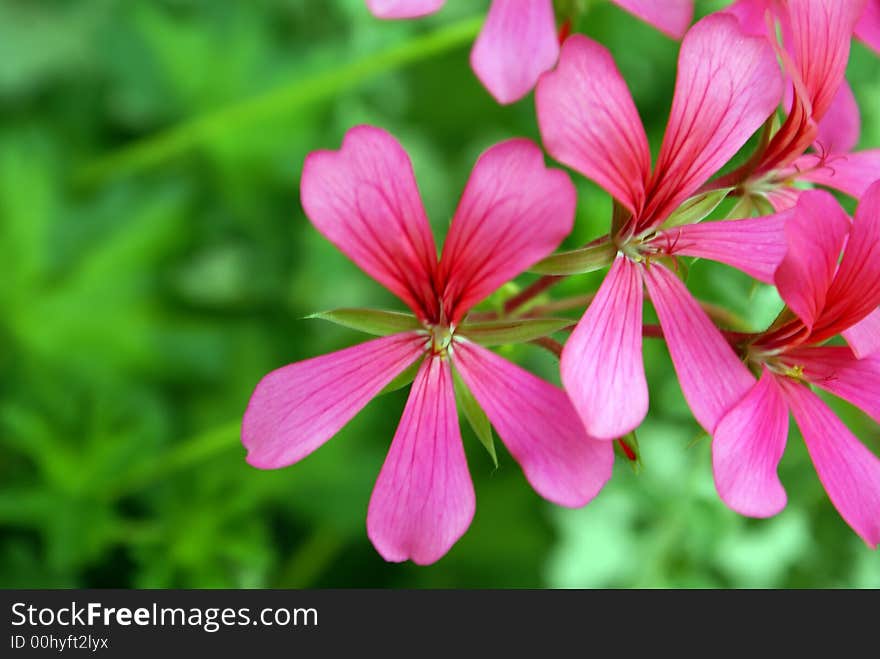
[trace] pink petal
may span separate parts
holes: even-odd
[[[858,152],[834,155],[824,160],[815,154],[808,154],[795,161],[794,166],[804,172],[798,178],[839,190],[859,200],[873,182],[880,179],[880,148]]]
[[[424,351],[424,336],[410,332],[376,339],[339,351],[282,367],[266,375],[258,384],[249,402],[242,424],[242,441],[248,451],[247,462],[258,468],[278,468],[293,464],[309,454],[333,436],[394,378],[416,360]]]
[[[712,448],[714,477],[719,495],[728,506],[740,514],[756,517],[769,517],[781,511],[787,503],[786,493],[777,475],[777,468],[785,448],[788,431],[788,410],[774,375],[765,368],[760,380],[719,422],[713,434]]]
[[[531,90],[542,73],[552,68],[556,61],[559,51],[552,0],[493,0],[486,21],[475,43],[470,56],[471,65],[478,78],[499,103],[506,104],[519,100]]]
[[[855,32],[859,39],[878,53],[880,53],[880,0],[867,0],[866,4],[860,19],[855,28]]]
[[[511,454],[521,466],[530,484],[543,497],[557,504],[570,507],[583,506],[594,498],[611,476],[614,458],[612,442],[596,440],[588,436],[565,392],[474,343],[463,341],[455,344],[454,363]]]
[[[864,0],[810,0],[787,3],[791,40],[789,48],[792,53],[812,107],[812,118],[817,121],[823,117],[830,107],[844,77],[854,28],[864,6]]]
[[[436,248],[418,191],[409,157],[396,140],[384,130],[369,126],[359,126],[349,130],[339,151],[315,151],[306,158],[301,181],[301,200],[306,213],[319,231],[366,272],[402,299],[423,319],[433,319],[437,314],[437,302],[434,284],[436,265]]]
[[[677,40],[684,35],[692,20],[694,11],[693,0],[666,0],[662,2],[655,0],[612,0],[619,6]]]
[[[631,431],[641,423],[648,410],[648,393],[643,366],[641,329],[642,325],[643,292],[640,268],[626,257],[618,256],[592,302],[566,344],[561,357],[561,375],[562,381],[589,434],[600,439],[615,439]]]
[[[775,275],[775,282],[781,296],[807,327],[811,328],[824,310],[841,251],[850,229],[850,222],[844,211],[830,194],[823,191],[815,190],[802,193],[795,208],[786,212],[790,218],[784,227],[789,248]]]
[[[767,22],[765,18],[767,11],[771,9],[771,4],[772,0],[738,0],[722,11],[734,15],[739,21],[745,33],[751,36],[766,36],[768,33]]]
[[[769,216],[737,220],[709,222],[685,225],[660,232],[654,242],[660,246],[665,246],[666,253],[705,258],[727,264],[740,270],[765,283],[773,284],[773,274],[785,255],[787,248],[784,229],[788,214],[778,214]]]
[[[697,421],[711,434],[724,414],[750,390],[755,380],[677,276],[662,265],[654,263],[645,269],[645,283],[662,327],[664,336],[685,397]]]
[[[846,248],[827,296],[828,303],[818,324],[823,326],[817,330],[815,340],[832,336],[854,325],[876,310],[880,302],[880,180],[867,189],[862,197],[857,208]]]
[[[710,15],[697,23],[684,38],[679,56],[678,75],[670,117],[650,188],[649,201],[641,227],[658,224],[726,163],[761,126],[778,105],[782,92],[782,80],[774,52],[766,38],[746,36],[736,18],[728,14],[720,13]]]
[[[595,181],[634,214],[640,212],[644,199],[646,182],[650,172],[650,152],[642,123],[626,85],[607,49],[582,35],[573,35],[564,42],[558,68],[540,79],[536,92],[536,103],[538,122],[544,146],[553,157]]]
[[[876,309],[862,320],[842,332],[843,336],[856,356],[862,358],[872,354],[880,352],[880,309]]]
[[[401,19],[422,17],[437,12],[444,4],[446,0],[365,0],[368,8],[376,17],[384,19]]]
[[[452,222],[444,247],[440,268],[444,308],[452,323],[457,323],[471,307],[494,291],[500,286],[552,252],[572,229],[576,202],[576,191],[566,172],[545,168],[542,151],[533,143],[523,139],[514,139],[498,144],[483,153],[475,165]]]
[[[880,542],[880,460],[863,445],[819,398],[806,387],[789,381],[785,386],[785,393],[792,411],[801,430],[810,455],[822,483],[832,502],[843,518],[868,545],[876,549]]]
[[[851,87],[844,79],[840,85],[827,111],[818,125],[818,133],[816,139],[817,150],[823,153],[848,153],[855,147],[859,140],[861,124],[859,108]]]
[[[765,197],[770,203],[777,214],[795,207],[803,190],[794,187],[786,186],[782,186],[774,189],[766,193]]]
[[[392,444],[378,478],[369,505],[367,517],[368,536],[379,553],[388,561],[399,562],[409,559],[420,565],[430,564],[440,559],[463,534],[471,523],[475,510],[475,497],[461,441],[449,362],[438,358],[426,359],[417,375]]]
[[[880,422],[880,354],[858,359],[848,347],[812,347],[789,351],[783,356],[787,365],[794,367],[799,366],[803,368],[803,377],[813,384],[851,403],[865,412],[875,420]]]

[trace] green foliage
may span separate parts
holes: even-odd
[[[397,333],[423,329],[421,324],[413,314],[369,309],[359,309],[347,308],[311,314],[306,318],[326,320],[346,327],[377,336],[385,336]]]
[[[530,268],[530,271],[540,274],[553,275],[562,275],[581,274],[595,271],[606,267],[612,263],[617,252],[615,245],[610,242],[604,242],[599,244],[588,246],[573,250],[559,252],[544,259]]]
[[[495,448],[491,425],[488,418],[459,374],[454,371],[454,384],[457,407],[468,421],[470,427],[480,442],[489,454],[495,467],[498,468],[498,460]]]
[[[495,142],[514,136],[537,137],[532,99],[501,108],[483,90],[468,67],[468,50],[489,2],[451,2],[439,15],[417,22],[380,22],[370,16],[361,0],[153,0],[149,2],[9,0],[0,4],[0,447],[0,585],[26,587],[596,586],[879,586],[878,561],[847,528],[827,500],[796,435],[782,467],[790,506],[773,521],[748,521],[728,511],[714,494],[706,440],[686,449],[699,432],[682,400],[665,347],[657,340],[644,347],[653,411],[638,440],[644,467],[637,479],[622,462],[609,488],[584,510],[562,511],[539,499],[499,442],[496,469],[463,430],[479,505],[471,529],[444,559],[430,568],[385,564],[366,539],[364,519],[369,497],[405,402],[411,369],[320,450],[287,470],[261,471],[247,465],[239,437],[241,418],[256,382],[275,367],[349,346],[361,338],[345,328],[304,318],[325,308],[405,308],[357,268],[310,226],[298,204],[298,178],[307,152],[337,147],[350,125],[372,122],[393,132],[410,153],[432,226],[442,239],[477,154]],[[575,27],[609,45],[645,119],[653,150],[658,149],[674,83],[677,45],[607,2],[588,2]],[[691,269],[688,286],[707,301],[722,305],[757,326],[770,324],[782,305],[772,293],[726,267],[699,260]],[[574,250],[609,231],[612,205],[604,191],[574,175],[579,197],[576,227],[564,246]],[[877,59],[855,46],[849,72],[862,108],[866,146],[880,140]],[[558,383],[558,363],[533,345],[500,348],[505,356]],[[554,299],[593,293],[602,273],[573,277],[553,290]],[[878,427],[844,405],[837,405],[847,423],[876,451]],[[486,302],[496,312],[516,285]],[[474,433],[485,441],[486,422],[476,418]]]
[[[517,319],[471,322],[464,322],[456,332],[484,346],[493,346],[527,342],[559,331],[571,325],[573,321],[563,318],[545,318]]]

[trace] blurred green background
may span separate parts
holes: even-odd
[[[474,159],[486,147],[509,136],[537,136],[532,99],[499,108],[476,81],[468,65],[468,50],[489,2],[452,0],[441,14],[415,23],[373,20],[361,0],[0,0],[0,507],[0,585],[7,587],[806,587],[880,586],[880,559],[849,530],[825,496],[795,432],[780,471],[792,502],[780,516],[761,522],[728,511],[714,492],[708,443],[687,411],[662,342],[647,343],[646,364],[652,395],[651,412],[640,433],[644,465],[639,475],[621,462],[610,485],[584,510],[558,510],[535,495],[500,444],[498,470],[466,427],[462,430],[479,503],[472,528],[444,559],[432,567],[386,564],[365,537],[366,505],[405,400],[406,390],[377,399],[338,436],[297,466],[268,473],[247,466],[238,436],[241,415],[258,378],[278,366],[359,342],[362,336],[303,316],[341,306],[401,307],[314,231],[299,209],[300,166],[309,150],[338,147],[345,131],[354,124],[374,123],[395,133],[411,155],[434,231],[442,238]],[[678,45],[608,3],[596,1],[575,27],[609,45],[636,99],[656,153],[670,103]],[[706,299],[725,304],[758,325],[778,311],[778,297],[729,269],[700,262],[691,268],[689,286]],[[864,115],[862,146],[880,144],[880,70],[876,56],[857,44],[848,71]],[[603,191],[575,176],[581,197],[573,246],[607,231],[611,203]],[[548,378],[556,379],[554,357],[532,345],[502,352]],[[879,428],[847,405],[834,404],[852,429],[877,451]],[[600,274],[568,280],[554,295],[586,293],[602,278]],[[701,15],[724,3],[699,2]]]

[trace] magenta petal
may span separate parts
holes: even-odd
[[[856,210],[846,248],[827,296],[828,305],[822,316],[822,338],[829,337],[854,325],[876,310],[880,303],[880,181],[876,181],[863,195]]]
[[[859,108],[850,85],[843,80],[826,113],[818,125],[818,133],[815,141],[819,151],[823,153],[848,153],[855,147],[859,140],[861,124]]]
[[[789,218],[784,228],[789,248],[775,275],[775,282],[781,296],[808,328],[812,328],[825,308],[841,251],[850,229],[850,220],[834,198],[827,192],[815,190],[802,193],[795,208],[786,212]]]
[[[866,4],[860,19],[855,28],[855,33],[861,41],[880,54],[880,0],[867,0]]]
[[[859,358],[863,358],[876,353],[880,353],[880,309],[876,309],[862,320],[842,332],[843,337],[847,342],[855,355]]]
[[[511,454],[521,466],[530,484],[543,497],[557,504],[570,507],[583,506],[596,496],[611,476],[614,458],[612,443],[589,438],[565,392],[476,344],[464,341],[455,343],[454,364]]]
[[[677,40],[684,35],[692,20],[694,11],[693,0],[665,0],[661,2],[654,0],[612,0],[619,6]]]
[[[880,149],[867,150],[843,154],[835,154],[825,160],[814,154],[805,155],[794,162],[794,167],[803,172],[798,178],[809,181],[841,191],[859,200],[872,183],[880,179]]]
[[[876,548],[880,542],[880,459],[870,451],[850,432],[833,412],[808,388],[799,384],[790,382],[785,384],[785,392],[796,421],[801,430],[810,455],[822,483],[832,502],[842,517],[869,546]]]
[[[542,76],[535,93],[538,122],[545,148],[556,159],[595,181],[634,214],[640,212],[645,197],[645,187],[650,171],[650,152],[642,123],[626,85],[607,49],[582,35],[571,35],[564,44],[557,69]]]
[[[368,536],[379,553],[388,561],[399,562],[409,559],[420,565],[430,564],[440,559],[463,534],[471,523],[475,510],[475,497],[461,441],[449,361],[430,357],[425,360],[415,380],[394,439],[378,478],[369,505],[367,519]]]
[[[369,126],[359,126],[349,130],[339,151],[318,151],[310,153],[304,164],[301,183],[301,200],[306,213],[319,231],[366,272],[402,299],[421,317],[430,318],[436,315],[437,305],[434,283],[437,259],[434,241],[420,198],[409,157],[396,140],[384,130]]]
[[[566,344],[561,357],[561,379],[589,434],[600,439],[616,439],[637,427],[645,417],[648,409],[648,391],[643,367],[641,330],[642,324],[643,292],[640,268],[626,257],[618,256],[592,302]]]
[[[384,19],[401,19],[422,17],[437,12],[444,4],[446,0],[366,0],[367,7],[376,17]]]
[[[864,5],[864,0],[802,0],[786,3],[791,31],[791,50],[812,107],[812,118],[818,121],[826,114],[843,80],[849,56],[850,44],[855,26]]]
[[[645,269],[644,277],[649,295],[657,313],[669,351],[685,397],[697,421],[711,434],[720,420],[753,386],[755,380],[677,276],[661,265],[655,263]]]
[[[728,221],[705,222],[677,227],[661,232],[655,242],[659,246],[665,246],[666,253],[705,258],[732,266],[765,283],[773,284],[773,274],[785,255],[787,248],[784,229],[788,214],[779,214],[770,216]]]
[[[772,0],[737,0],[722,11],[734,15],[739,21],[745,33],[751,36],[766,36],[768,33],[768,26],[765,16],[770,9]]]
[[[554,67],[559,51],[552,0],[493,0],[487,18],[471,52],[471,65],[478,78],[499,103],[506,104],[519,100],[531,90],[542,73]]]
[[[774,189],[766,193],[766,198],[770,203],[777,214],[790,209],[796,206],[799,198],[803,190],[794,187],[782,186]]]
[[[261,468],[278,468],[297,462],[332,437],[396,376],[414,362],[424,350],[424,337],[416,333],[403,333],[373,340],[339,351],[282,367],[268,374],[259,382],[249,402],[242,424],[242,440],[248,451],[247,460],[251,465]]]
[[[457,323],[470,308],[500,286],[552,252],[571,230],[575,215],[576,193],[567,173],[545,167],[542,151],[533,143],[524,139],[514,139],[495,145],[482,154],[475,165],[452,222],[444,247],[440,267],[444,307],[452,323]]]
[[[718,12],[702,19],[685,35],[679,57],[678,74],[670,117],[650,188],[645,221],[651,225],[661,222],[725,164],[761,126],[775,109],[782,95],[782,79],[773,50],[766,38],[747,36],[734,16]]]
[[[732,509],[741,514],[756,517],[767,517],[777,514],[785,507],[787,500],[786,494],[777,474],[778,465],[785,448],[788,431],[788,410],[774,375],[765,369],[760,380],[719,422],[713,434],[712,448],[715,483],[720,497]]]
[[[784,357],[787,364],[793,367],[799,366],[803,368],[803,377],[813,384],[851,403],[880,423],[880,354],[870,355],[859,360],[848,347],[826,347],[812,347],[789,351]]]

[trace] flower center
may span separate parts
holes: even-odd
[[[433,325],[429,327],[430,335],[430,351],[433,356],[437,356],[443,359],[448,358],[450,351],[454,333],[453,329],[445,325]]]
[[[804,381],[804,366],[800,364],[795,364],[783,358],[783,353],[777,350],[768,350],[757,349],[753,346],[748,349],[746,354],[746,358],[749,364],[754,367],[755,372],[760,373],[761,368],[764,366],[774,374],[800,382]]]

